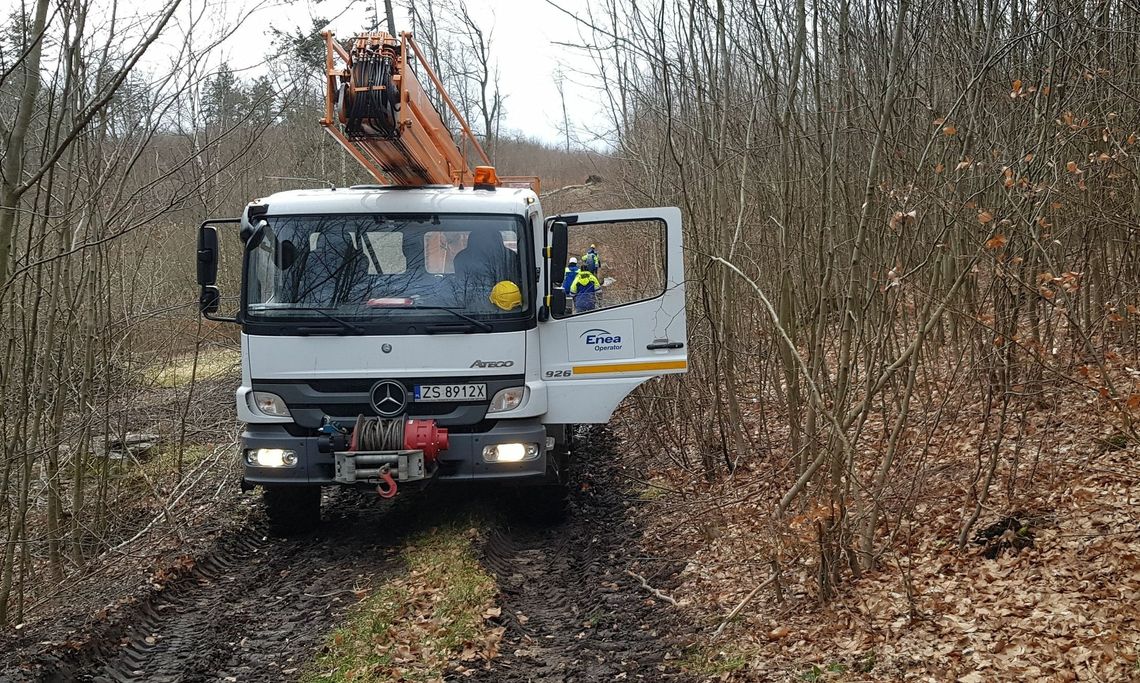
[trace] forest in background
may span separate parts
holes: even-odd
[[[1100,453],[1135,453],[1140,405],[1140,183],[1135,155],[1140,126],[1140,7],[1126,0],[1052,0],[741,2],[682,0],[657,6],[610,0],[567,22],[597,66],[592,75],[609,118],[605,154],[571,140],[560,150],[497,135],[497,119],[510,100],[493,79],[494,50],[457,4],[411,2],[416,32],[503,172],[541,174],[547,190],[573,184],[600,170],[607,182],[594,207],[677,205],[685,215],[691,373],[647,385],[622,411],[622,425],[658,466],[658,484],[699,509],[748,500],[741,568],[761,586],[798,585],[807,601],[828,603],[861,577],[890,568],[912,604],[915,590],[900,559],[913,557],[937,507],[944,545],[963,555],[994,520],[1018,518],[1017,528],[999,532],[1008,550],[1029,544],[1022,521],[1049,517],[1050,488],[1098,467]],[[196,319],[190,269],[194,227],[203,217],[234,213],[250,198],[297,185],[297,177],[347,184],[365,179],[315,125],[320,104],[316,30],[277,35],[278,67],[253,80],[209,65],[216,43],[188,44],[166,73],[141,73],[135,65],[157,37],[171,30],[172,1],[141,26],[90,32],[87,4],[40,1],[12,17],[0,51],[0,120],[5,152],[0,189],[0,283],[2,416],[0,623],[15,623],[132,525],[114,515],[119,466],[106,455],[151,407],[126,390],[144,369],[218,339]],[[175,391],[161,418],[174,438],[173,482],[180,481],[194,384]],[[691,516],[692,544],[715,547],[718,530]],[[177,496],[177,483],[154,487],[154,495]],[[545,204],[549,214],[570,198],[562,193]]]
[[[95,3],[57,3],[44,0],[4,18],[11,28],[0,41],[0,134],[4,141],[3,177],[0,181],[0,346],[4,355],[0,372],[0,543],[0,625],[22,622],[27,608],[45,605],[67,578],[84,574],[90,560],[132,536],[145,522],[129,501],[152,496],[164,506],[187,494],[186,474],[201,475],[202,437],[220,438],[234,426],[194,424],[204,401],[230,401],[222,391],[205,397],[194,391],[198,379],[227,374],[236,359],[236,330],[198,320],[194,264],[196,226],[207,217],[237,215],[249,200],[289,188],[374,182],[318,125],[324,107],[322,19],[311,30],[274,33],[273,56],[254,78],[234,72],[216,56],[227,34],[190,40],[165,71],[137,65],[160,38],[179,37],[172,17],[180,3],[172,0],[140,26],[108,18]],[[580,146],[562,149],[498,131],[506,97],[496,93],[488,43],[479,48],[478,28],[458,4],[437,3],[425,14],[414,12],[421,43],[502,172],[540,174],[550,187],[579,183],[609,162]],[[236,297],[238,262],[223,257],[222,283]],[[150,472],[133,452],[161,441],[161,456]]]
[[[660,466],[652,493],[676,500],[655,530],[663,546],[692,551],[697,568],[686,589],[715,600],[727,640],[760,642],[774,661],[788,658],[787,596],[825,603],[839,597],[850,609],[825,641],[839,651],[859,648],[850,632],[866,630],[869,642],[895,642],[947,610],[963,623],[978,619],[969,597],[998,613],[980,628],[992,641],[949,653],[914,647],[904,658],[933,676],[947,675],[950,662],[1034,666],[1044,659],[1063,669],[1068,649],[1097,675],[1135,676],[1136,613],[1122,588],[1135,585],[1134,465],[1140,409],[1140,179],[1137,168],[1140,7],[1131,2],[1005,1],[891,3],[799,0],[792,3],[680,2],[661,8],[615,2],[591,18],[593,46],[610,98],[626,203],[677,204],[685,210],[691,347],[689,376],[655,385],[626,407],[627,441]],[[1011,590],[978,555],[1045,568],[1050,576],[1097,575],[1083,600],[1007,610]],[[1012,591],[1034,601],[1076,589],[1061,578],[1049,586]],[[1057,669],[1007,669],[1004,675],[1034,679]],[[818,620],[798,637],[801,648],[829,625]],[[745,608],[764,617],[725,631]],[[1093,622],[1118,635],[1102,645]],[[962,628],[924,644],[962,638]],[[1042,555],[1021,554],[1036,539]]]

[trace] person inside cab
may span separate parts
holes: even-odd
[[[501,233],[497,230],[484,229],[470,231],[466,247],[454,257],[454,272],[468,306],[482,307],[491,302],[490,297],[495,286],[502,281],[513,282],[517,290],[520,283],[520,270],[518,254],[505,246]]]
[[[568,293],[573,297],[575,312],[583,312],[593,310],[597,304],[597,298],[601,285],[596,276],[587,269],[583,268],[578,271]]]
[[[591,244],[586,254],[583,255],[582,264],[582,268],[596,275],[599,273],[601,265],[601,258],[597,251],[596,245]]]

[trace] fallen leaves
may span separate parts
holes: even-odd
[[[898,680],[900,670],[916,680],[1063,680],[1059,673],[1070,672],[1081,680],[1133,680],[1140,651],[1140,611],[1131,597],[1140,593],[1140,535],[1135,532],[1135,444],[1120,431],[1104,432],[1108,419],[1124,410],[1140,412],[1140,371],[1131,348],[1103,352],[1117,388],[1108,402],[1098,398],[1106,378],[1097,363],[1046,347],[1040,353],[1067,373],[1065,380],[1012,386],[1029,408],[1026,419],[1002,445],[996,478],[1019,477],[1017,505],[1028,505],[1041,514],[1032,545],[984,559],[975,545],[958,553],[954,539],[961,525],[981,442],[987,454],[982,401],[942,376],[931,380],[960,416],[937,427],[924,475],[931,478],[915,491],[903,480],[891,493],[915,496],[914,525],[903,521],[897,544],[885,540],[883,565],[846,584],[831,602],[820,605],[816,588],[819,565],[815,522],[832,519],[833,511],[810,503],[781,523],[773,519],[770,502],[778,499],[781,481],[770,482],[763,462],[750,471],[743,465],[731,480],[708,484],[682,471],[660,476],[694,495],[683,502],[662,498],[645,508],[644,521],[657,554],[685,557],[686,566],[673,593],[695,618],[715,623],[769,573],[768,559],[779,558],[781,591],[762,589],[725,628],[722,639],[699,643],[711,651],[731,645],[749,665],[728,680],[796,680],[809,668],[814,680],[848,680],[841,672],[855,680]],[[1036,285],[1056,297],[1081,286],[1082,273],[1064,270],[1036,274]],[[994,343],[1015,353],[1033,343],[1027,330],[994,329]],[[1013,465],[1020,448],[1032,448],[1039,475],[1028,483]],[[695,525],[677,524],[692,509],[701,510],[702,520],[723,530],[717,538],[703,538]],[[916,444],[899,452],[920,460],[924,434],[908,429],[900,441]],[[855,445],[872,463],[887,441],[869,437]],[[1131,304],[1140,316],[1140,302],[1113,301],[1116,311],[1129,321]],[[878,414],[869,421],[867,434],[887,431]],[[773,444],[787,439],[782,425],[768,428]],[[992,246],[1006,249],[1013,235],[1004,229]],[[979,324],[998,325],[991,312],[978,312]],[[988,527],[998,514],[985,513],[974,531]],[[1016,545],[1020,529],[1002,535],[1006,546]],[[994,489],[995,512],[1010,503]]]
[[[501,608],[493,604],[496,592],[495,581],[481,567],[471,548],[473,535],[468,528],[457,525],[434,528],[410,539],[402,553],[408,568],[407,575],[386,580],[361,603],[345,625],[334,633],[313,668],[322,672],[333,672],[344,680],[439,680],[457,662],[488,662],[497,657],[505,628],[494,623],[502,614]]]

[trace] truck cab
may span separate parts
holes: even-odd
[[[325,486],[369,487],[387,498],[414,481],[490,481],[530,487],[536,499],[555,506],[561,498],[572,448],[570,424],[605,423],[621,400],[638,385],[655,376],[686,371],[687,361],[680,213],[674,208],[582,213],[544,218],[538,196],[528,188],[439,186],[367,186],[281,192],[250,203],[239,219],[205,222],[199,230],[198,264],[202,314],[241,325],[242,380],[235,399],[242,430],[243,487],[262,486],[271,522],[280,527],[300,528],[319,519],[320,489]],[[576,310],[563,288],[568,252],[587,242],[609,249],[597,299],[589,310]],[[218,317],[222,294],[216,282],[219,251],[241,251],[241,283],[233,318]]]

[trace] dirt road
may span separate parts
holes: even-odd
[[[484,564],[494,573],[499,585],[504,622],[508,629],[500,658],[474,679],[488,682],[543,681],[686,680],[685,676],[671,668],[665,654],[678,655],[680,634],[688,630],[678,622],[675,610],[643,589],[640,581],[627,573],[637,549],[638,530],[626,514],[629,501],[617,479],[610,433],[599,429],[587,434],[589,460],[578,463],[573,516],[566,525],[546,529],[522,525],[504,526],[491,532],[483,549]],[[642,557],[641,564],[653,566],[646,579],[656,588],[667,588],[684,563]]]
[[[481,534],[478,552],[499,583],[502,623],[508,628],[498,659],[463,680],[502,681],[588,681],[677,679],[665,654],[678,650],[671,634],[679,630],[672,607],[652,598],[626,570],[636,551],[637,530],[626,516],[628,502],[615,479],[609,432],[594,430],[581,450],[591,458],[579,463],[573,513],[566,523],[550,529],[525,524],[525,511],[504,503],[502,493],[482,493],[455,504],[463,489],[435,487],[419,496],[403,496],[392,505],[350,492],[329,497],[321,528],[309,536],[287,539],[271,538],[259,521],[222,537],[209,552],[144,600],[71,637],[69,646],[23,654],[17,667],[0,670],[0,680],[39,681],[277,681],[294,679],[362,592],[403,569],[397,559],[402,533],[426,505],[491,506],[501,521]],[[649,580],[658,586],[667,584],[680,565],[662,560]]]

